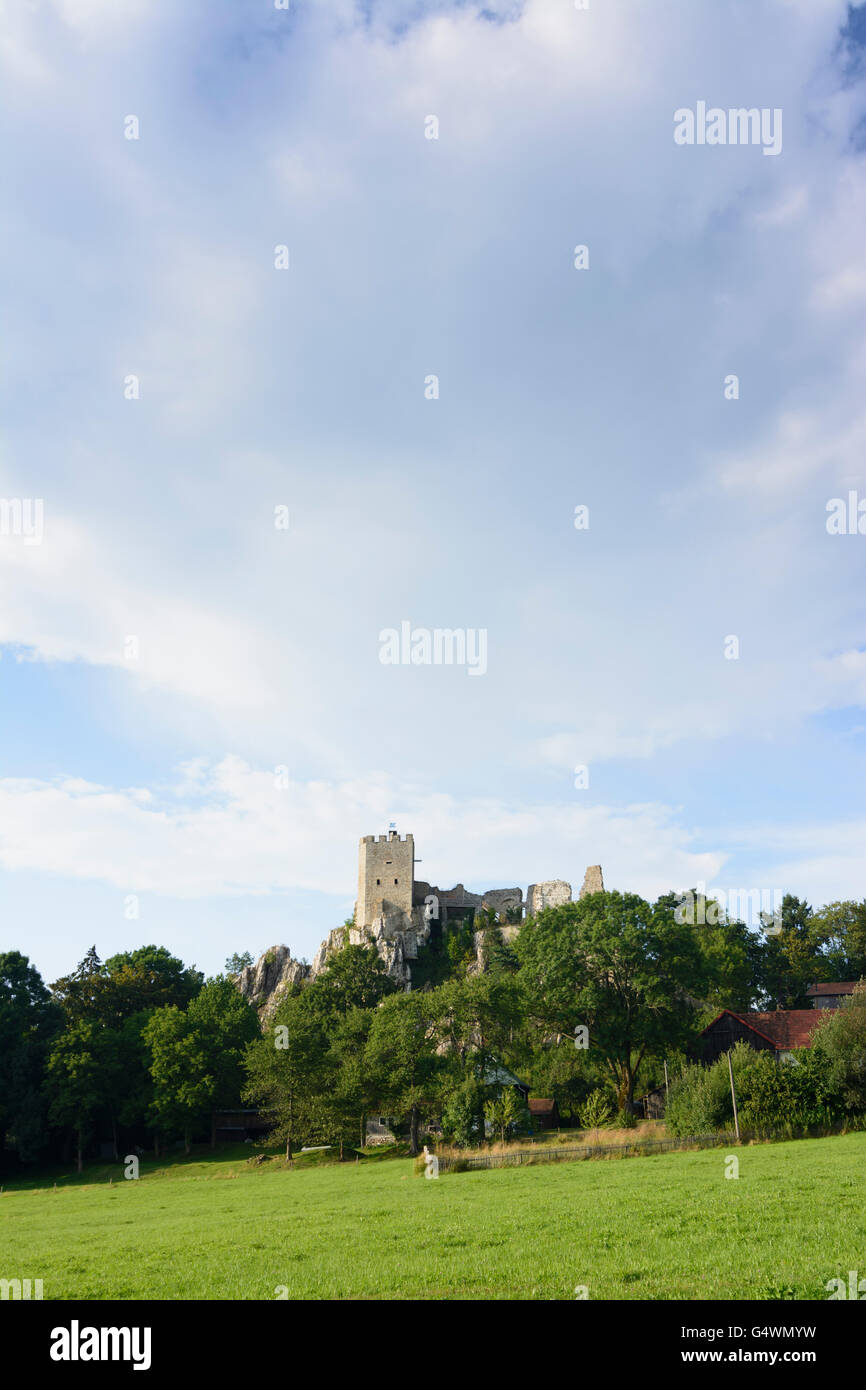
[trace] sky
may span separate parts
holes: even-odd
[[[815,904],[866,895],[866,249],[866,8],[828,0],[535,0],[522,3],[274,0],[1,0],[0,46],[6,201],[0,234],[3,315],[0,372],[0,949],[22,949],[49,981],[70,970],[94,942],[102,957],[153,941],[213,974],[231,953],[285,943],[301,959],[352,912],[360,836],[412,831],[424,880],[480,890],[563,877],[578,888],[588,864],[602,864],[607,887],[653,896],[694,886],[794,892]],[[781,113],[778,153],[757,144],[677,143],[675,113],[701,104]],[[383,661],[386,631],[483,633],[484,664]],[[854,514],[845,535],[828,530],[836,499]]]

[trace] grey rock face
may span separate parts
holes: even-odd
[[[308,978],[311,968],[292,958],[289,948],[283,945],[276,945],[264,952],[254,964],[246,967],[236,976],[236,983],[242,995],[259,1011],[272,1012],[287,988]]]

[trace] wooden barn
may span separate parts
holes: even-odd
[[[533,1129],[540,1130],[559,1128],[560,1124],[560,1116],[556,1099],[529,1099],[528,1103]]]
[[[835,1009],[840,1007],[854,991],[857,982],[853,981],[846,982],[832,982],[811,984],[805,992],[810,1001],[812,1009]]]
[[[767,1050],[773,1052],[779,1060],[786,1058],[793,1050],[810,1046],[813,1032],[821,1023],[814,1009],[778,1010],[768,1013],[736,1013],[725,1009],[700,1033],[701,1059],[708,1066],[727,1052],[740,1040],[757,1050]]]

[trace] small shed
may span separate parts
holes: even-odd
[[[533,1128],[539,1130],[558,1128],[560,1124],[560,1116],[556,1099],[530,1098],[528,1104]]]
[[[636,1103],[641,1107],[644,1118],[649,1119],[659,1119],[664,1118],[667,1095],[667,1087],[663,1084],[645,1093]]]

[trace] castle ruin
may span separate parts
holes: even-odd
[[[280,992],[300,977],[313,978],[323,970],[330,956],[347,944],[375,945],[388,972],[403,989],[411,989],[411,962],[417,960],[419,948],[427,945],[451,923],[468,922],[474,926],[476,914],[492,912],[506,942],[514,938],[525,918],[572,901],[572,886],[562,879],[529,884],[525,900],[521,887],[492,888],[476,895],[459,883],[447,890],[415,878],[414,835],[400,836],[393,825],[387,835],[362,837],[359,844],[357,897],[352,925],[331,931],[308,968],[293,961],[286,947],[274,947],[237,978],[242,992],[260,1006],[273,1007]],[[604,890],[601,866],[588,866],[579,897]],[[482,930],[475,932],[477,968],[481,968]],[[279,959],[278,979],[273,979],[273,964]]]

